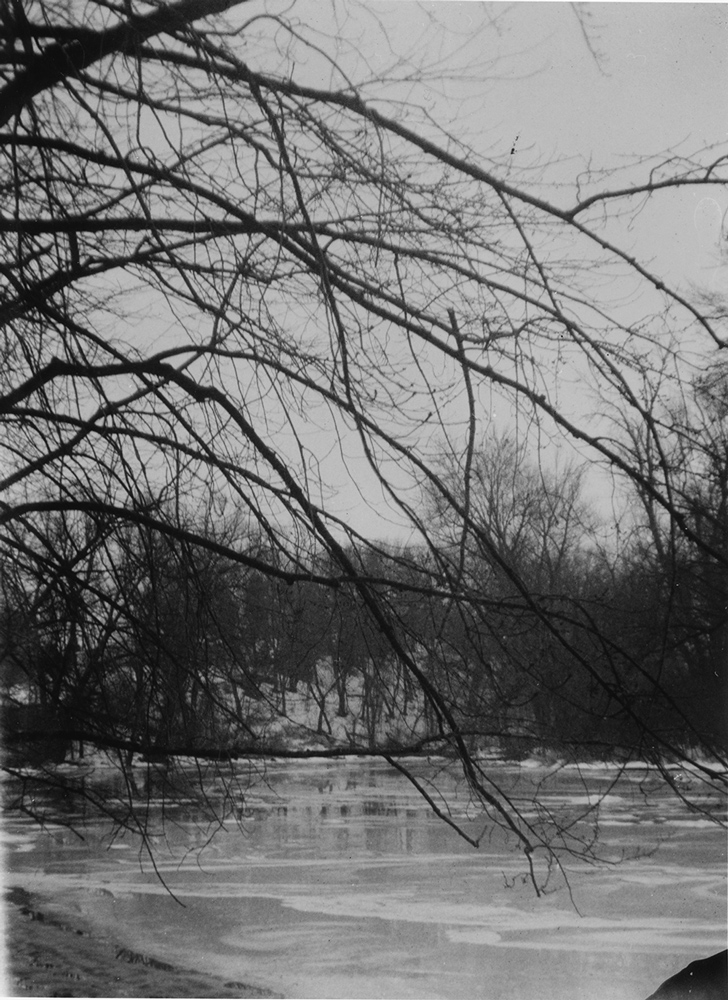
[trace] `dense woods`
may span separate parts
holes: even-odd
[[[462,526],[432,505],[434,554],[420,544],[345,554],[365,580],[423,680],[411,677],[354,582],[326,585],[333,571],[326,554],[301,552],[288,562],[277,561],[260,535],[237,539],[235,522],[216,536],[211,523],[186,526],[189,538],[207,537],[211,548],[126,525],[99,531],[98,521],[77,512],[48,513],[42,544],[27,534],[14,539],[26,559],[9,564],[2,576],[7,691],[68,732],[63,749],[95,735],[129,752],[183,753],[234,747],[237,752],[309,747],[410,751],[451,748],[450,735],[425,695],[432,686],[469,746],[517,759],[538,750],[590,759],[659,758],[688,751],[719,754],[723,732],[720,678],[721,631],[725,626],[720,590],[709,563],[687,544],[668,554],[672,542],[641,514],[620,548],[602,539],[597,519],[580,496],[580,475],[572,469],[544,476],[506,436],[475,455],[472,476],[472,536],[461,562]],[[708,478],[686,487],[686,515],[713,517],[714,501],[699,494],[719,487]],[[249,565],[232,563],[218,549],[235,542]],[[442,580],[457,577],[468,598],[454,599]],[[50,543],[63,571],[48,574]]]

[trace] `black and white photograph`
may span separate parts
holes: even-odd
[[[728,1000],[728,3],[496,2],[457,0],[0,0],[0,995],[4,997],[265,998],[307,1000]]]

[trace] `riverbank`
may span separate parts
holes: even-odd
[[[136,997],[263,998],[275,998],[281,995],[258,987],[176,967],[149,955],[143,955],[120,946],[105,934],[97,932],[79,916],[59,912],[50,904],[42,902],[26,891],[18,887],[6,889],[4,903],[4,972],[0,995],[7,997]]]

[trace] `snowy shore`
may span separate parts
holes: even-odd
[[[107,935],[96,931],[78,915],[60,911],[52,902],[42,901],[21,888],[6,888],[4,905],[5,927],[5,945],[0,996],[7,997],[175,997],[230,998],[273,998],[282,996],[260,987],[180,968],[121,947]]]

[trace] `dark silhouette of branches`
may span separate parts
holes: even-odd
[[[721,787],[726,762],[725,723],[709,708],[725,691],[725,583],[728,572],[722,385],[725,311],[697,291],[670,282],[621,235],[650,196],[726,183],[726,150],[637,161],[614,179],[589,171],[575,175],[568,198],[437,128],[412,99],[402,115],[402,83],[416,90],[418,74],[359,80],[347,60],[347,39],[321,40],[310,26],[260,12],[253,0],[183,0],[174,4],[6,4],[1,64],[0,354],[2,638],[10,770],[50,765],[89,746],[116,756],[132,790],[135,759],[225,762],[271,756],[378,755],[406,773],[406,755],[441,752],[457,760],[481,810],[520,842],[538,890],[537,859],[594,850],[557,818],[536,822],[506,794],[481,754],[593,756],[690,764],[705,782]],[[601,492],[618,494],[623,505],[611,522],[586,500],[587,462]],[[489,416],[496,408],[513,420],[515,439],[495,439]],[[358,522],[371,497],[377,497],[381,528]],[[572,464],[555,468],[558,447],[572,455]]]

